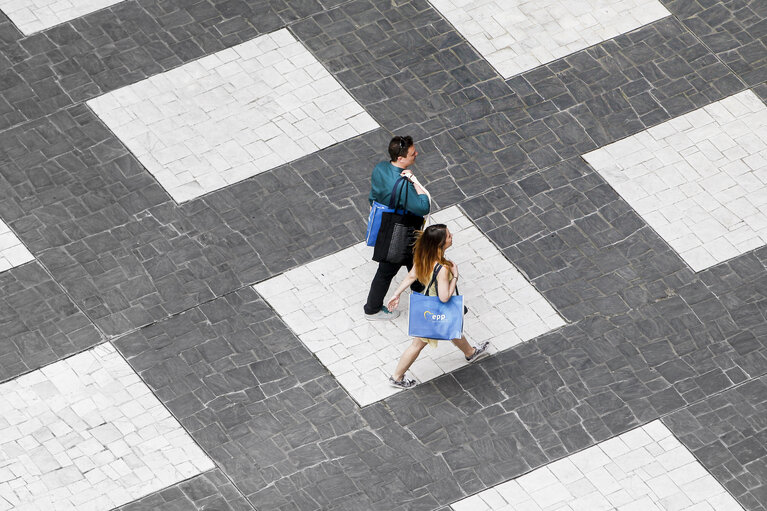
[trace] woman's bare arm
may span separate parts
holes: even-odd
[[[387,304],[388,311],[394,310],[398,306],[401,293],[411,285],[416,279],[415,266],[409,272],[406,277],[399,286],[392,296]]]

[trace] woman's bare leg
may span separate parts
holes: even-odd
[[[453,344],[461,350],[466,357],[470,357],[474,354],[475,348],[469,344],[464,335],[459,339],[452,339]]]
[[[427,344],[418,338],[414,338],[411,344],[402,355],[399,360],[393,375],[394,381],[399,381],[403,379],[405,373],[417,358],[422,350]]]

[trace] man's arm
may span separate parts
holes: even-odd
[[[410,170],[405,170],[400,174],[408,179],[409,193],[407,203],[405,206],[407,210],[420,216],[426,216],[430,210],[430,200],[427,192]]]
[[[380,173],[378,170],[378,165],[373,170],[371,176],[371,188],[368,199],[371,206],[375,200],[374,192],[377,186],[380,187],[380,180],[381,182]]]

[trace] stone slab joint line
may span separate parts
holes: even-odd
[[[693,37],[712,55],[731,72],[732,75],[743,85],[743,89],[741,91],[749,88],[747,84],[733,68],[725,62],[717,52],[715,52],[677,15],[672,12],[673,16],[687,31]]]
[[[642,428],[654,421],[659,420],[671,431],[673,436],[678,439],[666,422],[669,417],[680,410],[691,408],[700,403],[714,399],[717,396],[730,392],[747,385],[755,380],[767,375],[767,369],[763,373],[754,376],[739,383],[730,386],[707,396],[702,397],[652,419],[636,425],[627,430],[613,436],[604,441],[607,441],[629,432]],[[521,473],[510,479],[498,483],[466,496],[476,495],[485,491],[503,484],[535,471],[540,468],[548,466],[555,462],[569,457],[580,452],[587,450],[602,443],[598,442],[591,445],[581,448],[555,459],[549,460],[542,464],[531,468],[525,472]],[[718,482],[720,481],[693,452],[685,446],[685,448],[705,470],[712,477]],[[453,511],[450,506],[461,499],[452,502],[445,507],[443,511]],[[735,497],[723,483],[722,485],[730,496],[737,501]]]
[[[2,226],[6,226],[9,231],[33,258],[21,264],[37,263],[40,267],[50,279],[50,281],[56,284],[63,295],[69,299],[71,305],[90,322],[91,325],[99,335],[101,341],[106,341],[109,337],[98,325],[81,307],[75,299],[70,294],[68,290],[58,282],[42,260],[36,256],[27,246],[21,237],[16,234],[11,224],[7,224],[0,219],[0,231],[3,231]],[[0,385],[7,382],[41,369],[41,367],[35,367],[0,381]],[[89,346],[72,353],[62,359],[54,360],[44,366],[50,365],[56,362],[84,352],[93,349],[95,346]],[[17,266],[14,266],[3,271],[12,271]],[[97,346],[104,343],[100,342]]]
[[[475,509],[478,504],[484,511],[514,510],[518,504],[525,509],[631,510],[688,509],[744,510],[739,502],[661,419],[654,419],[600,442],[557,459],[475,493],[471,497],[455,501],[446,509],[463,511]]]
[[[719,482],[719,478],[708,468],[706,463],[698,457],[692,449],[688,449],[685,445],[685,447],[691,455],[715,481]],[[671,428],[666,422],[668,417],[675,412],[670,412],[658,418],[669,430],[678,441],[684,445],[681,441],[681,439],[676,436]],[[726,392],[732,391],[743,385],[744,385],[753,380],[746,380],[730,388],[721,391],[714,396],[720,395]],[[740,503],[735,495],[733,494],[728,485],[722,484],[720,483],[725,490],[736,502]],[[687,408],[695,403],[691,403]],[[706,400],[704,398],[699,401]],[[762,375],[755,377],[758,378]]]
[[[222,473],[225,478],[229,481],[248,505],[251,510],[258,511],[244,493],[235,485],[231,479],[220,467],[216,466],[216,467],[200,474],[194,475],[151,493],[141,498],[148,497],[152,495],[164,492],[176,486],[182,485],[199,477],[216,470]],[[111,509],[108,511],[118,511],[133,503],[128,503]]]
[[[254,511],[256,510],[253,505],[242,490],[238,487],[236,483],[223,467],[219,463],[216,457],[212,455],[200,444],[195,436],[186,429],[181,419],[175,415],[171,409],[167,406],[166,401],[160,398],[150,384],[147,382],[139,371],[134,371],[137,377],[142,381],[149,391],[166,410],[169,415],[174,418],[181,428],[183,428],[187,435],[191,440],[206,456],[248,503]],[[132,368],[132,366],[122,353],[112,341],[107,341],[119,356],[128,366]],[[188,477],[187,480],[191,479],[200,475],[200,474]],[[202,404],[207,407],[208,402],[201,401]],[[179,483],[175,483],[170,486],[174,486]]]

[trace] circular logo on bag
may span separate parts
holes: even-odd
[[[424,319],[428,320],[437,321],[445,320],[447,315],[443,314],[439,315],[435,314],[428,310],[424,312]]]

